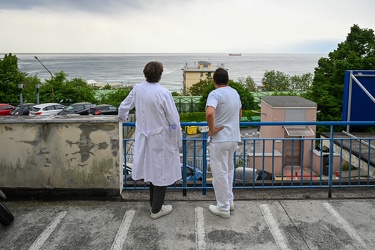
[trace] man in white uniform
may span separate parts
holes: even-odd
[[[207,99],[206,106],[206,119],[208,124],[209,130],[208,136],[210,137],[210,162],[213,178],[213,185],[216,198],[216,205],[210,205],[209,210],[214,214],[226,218],[230,218],[230,211],[234,211],[233,193],[232,188],[233,184],[234,166],[234,153],[241,139],[240,134],[240,120],[242,116],[242,106],[239,95],[235,89],[231,88],[228,84],[229,79],[227,70],[218,67],[213,76],[215,90],[211,91]]]
[[[146,82],[135,85],[129,95],[124,99],[120,105],[118,115],[122,119],[127,119],[129,110],[135,108],[136,122],[134,152],[134,159],[132,173],[132,179],[137,180],[144,179],[145,182],[150,182],[150,194],[151,218],[156,219],[168,214],[172,211],[172,205],[163,205],[167,187],[182,178],[181,173],[179,149],[182,145],[182,136],[179,115],[171,94],[168,90],[159,84],[163,70],[163,65],[159,62],[149,62],[145,67],[143,71],[146,78]]]

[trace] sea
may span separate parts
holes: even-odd
[[[50,72],[54,74],[63,70],[68,75],[67,79],[80,78],[89,83],[107,84],[128,86],[144,81],[143,69],[145,64],[151,61],[158,61],[163,63],[164,71],[160,83],[172,92],[181,92],[183,87],[183,82],[182,69],[186,66],[191,67],[196,66],[199,61],[205,61],[210,62],[213,68],[222,67],[228,69],[230,79],[236,81],[241,78],[252,77],[257,84],[261,84],[265,72],[273,70],[280,71],[289,75],[301,75],[307,73],[313,73],[318,64],[319,59],[328,55],[321,54],[248,53],[233,56],[233,55],[221,53],[191,53],[114,53],[110,54],[94,53],[66,53],[50,54],[13,53],[17,56],[19,70],[26,73],[30,76],[36,76],[43,81],[51,78]]]

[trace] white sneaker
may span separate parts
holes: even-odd
[[[172,212],[172,206],[170,205],[162,205],[162,206],[161,210],[157,213],[152,213],[151,211],[151,218],[153,219],[157,219],[168,214]]]
[[[224,218],[230,218],[230,211],[219,210],[217,207],[218,206],[212,205],[209,206],[209,211],[214,214],[220,216]]]
[[[230,201],[230,211],[234,211],[235,209],[233,200],[231,203]]]

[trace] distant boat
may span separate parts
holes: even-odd
[[[241,56],[241,53],[230,53],[229,56]]]

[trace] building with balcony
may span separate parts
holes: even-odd
[[[212,66],[210,62],[204,61],[198,61],[197,65],[190,66],[186,63],[184,67],[182,68],[183,72],[183,92],[186,96],[189,92],[189,90],[192,85],[197,83],[201,80],[204,80],[208,78],[208,77],[212,77],[214,72],[215,72],[216,68],[212,68]]]

